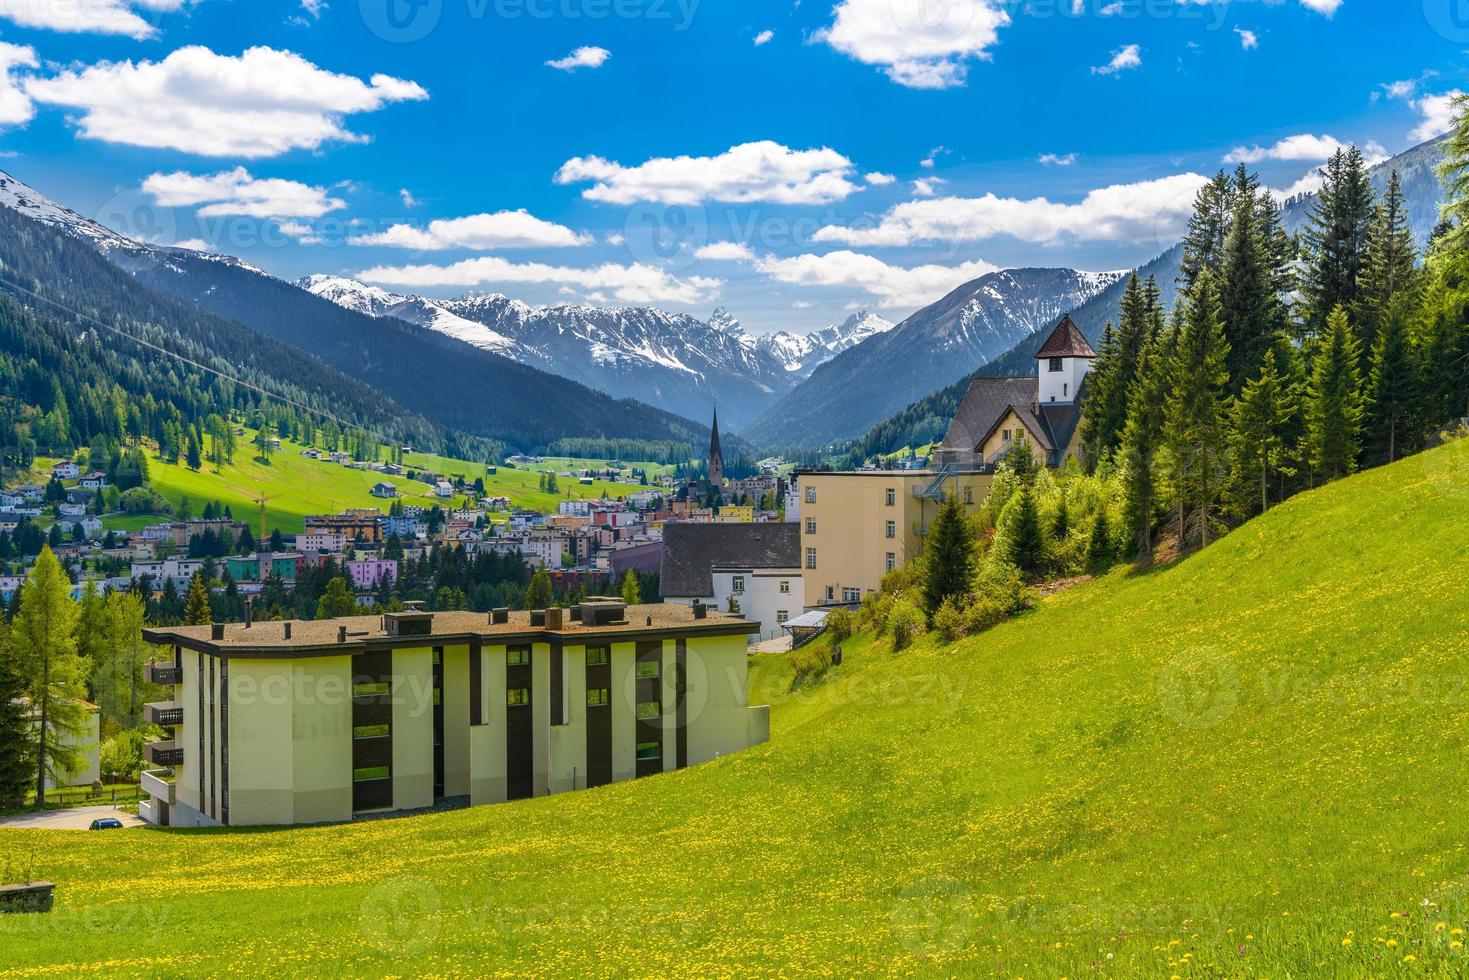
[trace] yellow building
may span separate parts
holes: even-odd
[[[173,728],[173,738],[147,746],[147,759],[157,768],[144,775],[142,817],[159,825],[259,825],[344,821],[363,811],[423,809],[451,796],[482,804],[602,785],[693,765],[768,739],[768,708],[747,706],[745,637],[756,625],[706,608],[668,605],[625,607],[616,601],[594,601],[570,609],[516,613],[410,612],[322,621],[169,628],[144,631],[144,639],[169,648],[165,664],[149,666],[150,681],[174,685],[174,700],[148,706],[148,721]]]
[[[973,377],[929,470],[797,471],[797,512],[786,516],[800,523],[805,606],[850,605],[878,588],[883,575],[921,553],[928,529],[945,497],[955,495],[969,510],[983,504],[997,466],[1016,446],[1027,445],[1041,464],[1057,469],[1082,456],[1080,437],[1085,380],[1096,355],[1068,315],[1064,317],[1037,353],[1037,374],[1029,377]]]

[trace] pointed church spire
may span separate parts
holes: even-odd
[[[719,492],[723,482],[723,464],[716,405],[714,409],[708,460],[708,481],[713,491]]]

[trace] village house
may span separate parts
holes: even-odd
[[[395,485],[387,482],[378,482],[372,488],[370,492],[372,496],[384,499],[391,499],[398,497],[398,491]]]
[[[391,584],[397,580],[398,566],[396,561],[376,558],[349,561],[344,563],[342,567],[349,577],[355,591],[375,591],[385,582]]]
[[[661,548],[661,589],[665,602],[684,604],[699,602],[736,612],[759,627],[751,633],[776,635],[785,621],[803,612],[804,591],[800,566],[800,528],[790,523],[756,524],[716,524],[670,523],[664,527]]]
[[[82,473],[78,464],[70,460],[64,460],[53,464],[51,475],[53,479],[66,481],[78,479]]]

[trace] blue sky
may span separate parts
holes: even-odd
[[[753,331],[816,329],[866,307],[896,320],[991,268],[1033,264],[1099,270],[1134,267],[1173,243],[1201,178],[1242,156],[1281,192],[1300,187],[1336,143],[1355,142],[1377,155],[1398,152],[1447,127],[1449,94],[1469,86],[1459,62],[1469,44],[1469,15],[1456,21],[1457,0],[1238,0],[1227,5],[1176,0],[762,0],[0,0],[0,166],[66,205],[139,237],[229,252],[288,279],[315,272],[357,276],[394,290],[440,296],[495,290],[535,303],[649,304],[702,316],[724,304]]]

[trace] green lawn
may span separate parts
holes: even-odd
[[[282,831],[0,832],[0,850],[35,848],[37,873],[59,884],[49,919],[0,916],[0,949],[8,975],[221,973],[599,975],[905,974],[1010,977],[1464,976],[1469,904],[1469,810],[1463,794],[1469,731],[1469,445],[1460,444],[1302,496],[1180,564],[1148,574],[1119,573],[1060,594],[1021,619],[954,646],[926,640],[903,654],[864,638],[847,643],[847,662],[819,683],[794,690],[783,657],[757,657],[751,701],[773,703],[771,743],[682,772],[575,794],[396,821]]]

